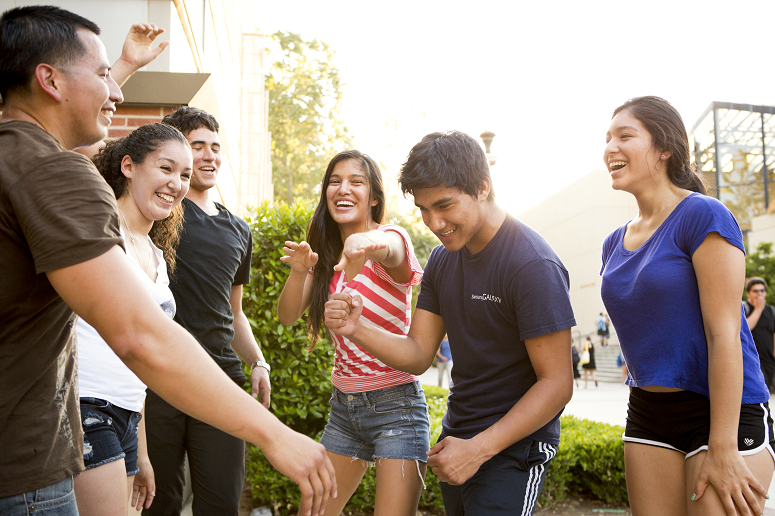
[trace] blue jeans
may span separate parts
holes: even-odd
[[[26,493],[0,499],[0,516],[35,516],[39,515],[52,516],[79,516],[75,497],[72,476],[52,485]]]
[[[331,409],[328,422],[320,441],[328,451],[349,457],[353,457],[369,462],[374,462],[378,459],[403,459],[415,461],[427,462],[426,452],[429,448],[430,432],[426,400],[418,381],[373,391],[345,393],[334,387],[331,400]]]

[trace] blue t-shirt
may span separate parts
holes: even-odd
[[[608,236],[603,244],[602,289],[603,301],[619,337],[622,352],[629,370],[627,385],[638,387],[652,385],[679,388],[709,396],[708,377],[708,351],[701,310],[697,281],[691,257],[709,233],[717,233],[731,244],[745,252],[740,228],[730,211],[715,198],[693,193],[681,202],[647,241],[638,250],[630,251],[624,248],[623,239],[627,225],[622,226]],[[770,398],[760,370],[757,352],[741,305],[741,339],[743,354],[744,378],[742,404],[765,403]]]
[[[448,340],[444,339],[441,343],[440,347],[440,351],[441,355],[451,361],[452,357]]]
[[[447,412],[442,422],[445,435],[466,438],[473,437],[501,419],[536,382],[536,376],[526,349],[525,340],[573,327],[575,323],[568,292],[569,280],[568,273],[553,250],[537,232],[508,215],[495,236],[479,253],[471,254],[464,246],[460,251],[451,252],[440,246],[434,249],[427,263],[416,308],[442,316],[449,339],[454,364]],[[560,423],[558,415],[529,437],[551,444],[559,444]]]

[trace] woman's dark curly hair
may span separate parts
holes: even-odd
[[[177,141],[189,148],[188,142],[181,132],[171,126],[159,123],[139,127],[127,136],[123,138],[111,141],[94,156],[93,161],[96,167],[113,191],[117,199],[121,198],[126,192],[129,179],[122,173],[121,164],[124,156],[129,156],[133,162],[139,164],[144,162],[148,155],[154,152],[165,143],[172,141]],[[149,235],[154,244],[162,250],[170,272],[174,272],[176,261],[176,248],[179,243],[183,220],[183,208],[180,204],[175,207],[166,219],[154,221]]]

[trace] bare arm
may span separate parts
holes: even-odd
[[[232,348],[245,363],[251,364],[257,361],[264,361],[264,356],[258,346],[247,318],[242,309],[243,285],[232,285],[230,297],[230,304],[234,319],[233,323],[234,335],[231,344]],[[269,373],[264,367],[256,367],[251,370],[251,393],[254,398],[258,399],[265,408],[269,409],[271,388]]]
[[[440,316],[419,308],[415,310],[408,336],[396,335],[360,317],[362,310],[362,298],[358,295],[352,297],[348,294],[340,293],[331,295],[325,306],[325,323],[329,330],[346,337],[364,348],[385,364],[395,369],[417,375],[423,374],[430,366],[445,332],[444,323]]]
[[[737,439],[743,384],[743,362],[740,335],[740,309],[739,290],[744,281],[745,262],[743,253],[716,233],[710,233],[694,254],[692,260],[698,283],[702,315],[708,348],[708,374],[710,395],[711,417],[708,450],[694,491],[698,498],[702,496],[708,484],[713,485],[728,515],[738,514],[735,505],[743,515],[748,512],[748,504],[759,515],[762,509],[756,497],[764,497],[767,492],[755,478],[738,452]]]
[[[409,282],[412,276],[411,265],[408,261],[405,244],[401,235],[394,231],[385,231],[374,230],[363,233],[355,233],[345,240],[341,261],[333,268],[337,271],[344,270],[348,280],[352,279],[362,268],[366,260],[370,260],[380,263],[394,280],[398,283],[404,284]]]
[[[142,416],[138,424],[137,435],[138,445],[137,456],[137,465],[140,471],[134,476],[130,505],[138,511],[150,507],[155,496],[155,477],[153,469],[148,456],[145,426],[145,413],[144,406],[141,412]]]
[[[114,351],[139,378],[168,402],[190,415],[237,437],[253,443],[260,447],[273,466],[300,486],[302,493],[301,505],[303,515],[309,510],[316,514],[336,490],[333,469],[322,446],[285,426],[227,377],[189,333],[168,318],[153,300],[142,284],[143,279],[138,268],[131,264],[122,250],[116,246],[98,257],[76,265],[47,273],[50,282],[67,304],[97,330]]]
[[[503,418],[476,436],[467,440],[449,437],[436,444],[429,452],[428,465],[441,481],[456,485],[462,484],[477,472],[482,464],[509,446],[533,433],[552,420],[570,400],[573,392],[572,366],[570,353],[571,339],[570,328],[524,341],[537,378],[536,382]]]
[[[287,254],[280,259],[291,266],[291,271],[278,300],[277,313],[281,324],[288,326],[298,321],[310,305],[311,300],[313,275],[309,270],[318,262],[318,255],[312,251],[308,243],[303,241],[298,244],[286,240],[286,245],[282,250]]]
[[[123,45],[122,54],[111,68],[111,75],[119,86],[123,86],[130,77],[139,69],[151,62],[169,45],[168,41],[162,42],[154,49],[152,45],[157,36],[166,31],[151,23],[140,23],[132,25]]]
[[[749,327],[752,331],[756,327],[766,305],[766,300],[762,297],[756,297],[749,302],[753,308],[751,312],[746,318]]]

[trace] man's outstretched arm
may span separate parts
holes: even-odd
[[[330,495],[336,495],[336,484],[334,470],[322,446],[307,437],[288,428],[227,377],[190,334],[167,317],[153,300],[142,282],[141,272],[131,264],[120,247],[116,246],[101,256],[76,265],[49,272],[47,276],[58,293],[73,310],[95,328],[116,353],[139,378],[168,402],[190,415],[237,437],[258,445],[275,468],[299,485],[302,493],[300,514],[321,514]]]
[[[395,369],[417,375],[423,374],[430,366],[445,333],[445,326],[440,316],[419,308],[415,310],[408,335],[396,335],[360,317],[363,306],[362,296],[340,293],[331,295],[325,306],[325,324],[330,331],[346,337],[364,348],[385,364]]]

